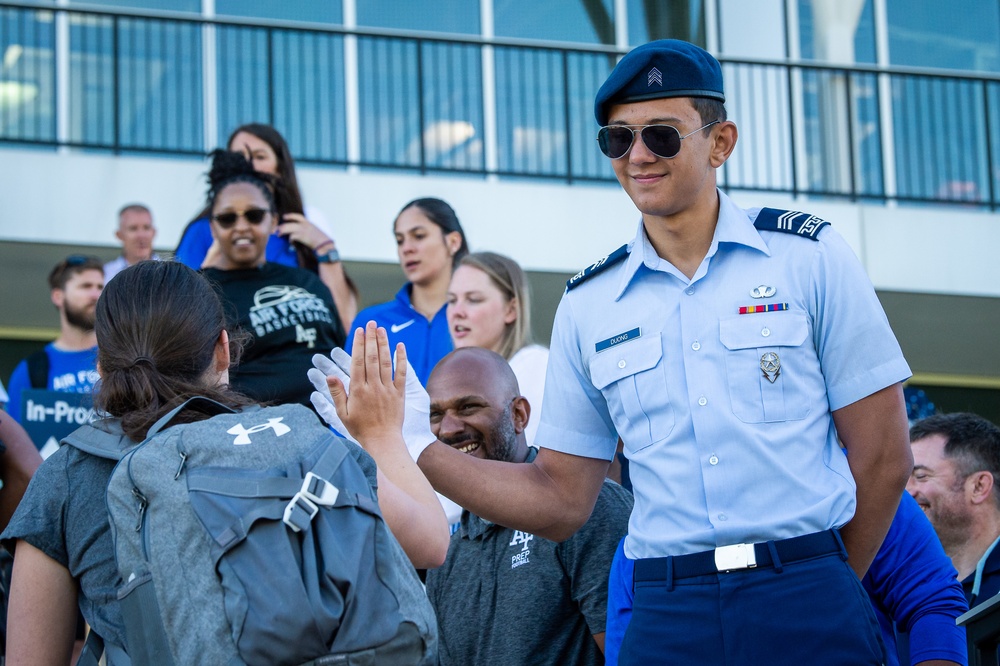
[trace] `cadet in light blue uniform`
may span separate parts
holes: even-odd
[[[446,314],[448,287],[453,269],[469,250],[462,227],[452,207],[441,199],[422,198],[406,203],[394,222],[394,232],[400,264],[408,279],[392,301],[366,308],[357,315],[349,331],[345,349],[350,350],[355,331],[373,320],[386,329],[391,350],[399,341],[405,344],[408,359],[424,385],[437,362],[453,349]]]
[[[847,243],[824,221],[804,213],[764,209],[742,210],[716,188],[716,173],[736,147],[737,129],[726,117],[721,66],[708,52],[682,41],[662,40],[636,48],[622,59],[597,95],[598,143],[642,217],[635,239],[571,280],[555,317],[536,460],[524,471],[505,470],[502,484],[496,466],[463,464],[436,443],[426,449],[418,462],[438,490],[490,521],[560,540],[585,521],[620,436],[623,441],[636,499],[624,551],[635,563],[633,614],[620,652],[622,664],[882,664],[884,651],[872,610],[860,582],[890,525],[912,465],[901,385],[910,373],[868,278]],[[504,509],[488,511],[488,502],[505,497]],[[847,457],[838,450],[838,435],[847,446]]]
[[[904,494],[887,536],[863,581],[876,614],[887,652],[885,666],[914,665],[932,660],[963,666],[967,663],[965,627],[956,626],[956,619],[969,609],[955,575],[955,571],[931,525],[913,498]],[[631,616],[633,599],[632,585],[634,561],[624,557],[623,539],[615,553],[610,575],[605,650],[606,663],[610,666],[618,664],[619,650]]]

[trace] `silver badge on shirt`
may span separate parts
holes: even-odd
[[[777,290],[772,286],[764,285],[760,285],[750,290],[750,296],[755,299],[760,299],[773,297]]]
[[[768,352],[763,354],[760,360],[760,368],[764,376],[772,385],[780,375],[781,369],[780,360],[777,354],[773,352]]]

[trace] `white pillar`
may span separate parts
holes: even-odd
[[[493,181],[497,180],[495,173],[499,169],[496,105],[496,84],[495,55],[493,47],[487,44],[481,47],[482,89],[483,121],[482,138],[485,170],[490,174],[487,179]],[[494,14],[493,0],[480,0],[480,25],[481,35],[484,40],[491,40],[495,37]]]
[[[204,147],[207,153],[219,146],[218,127],[218,113],[217,30],[215,24],[205,23],[202,27],[202,88],[204,103],[203,107]],[[215,19],[215,0],[202,0],[202,16],[206,19]]]
[[[360,145],[360,107],[358,45],[356,35],[347,34],[344,39],[344,58],[343,62],[344,74],[346,154],[349,173],[359,173],[357,163],[361,160]],[[343,24],[345,28],[352,29],[357,28],[356,7],[355,0],[343,0]]]

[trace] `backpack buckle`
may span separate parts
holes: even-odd
[[[328,481],[308,471],[299,491],[294,495],[285,508],[282,521],[296,533],[308,528],[312,520],[319,511],[319,506],[332,506],[339,495],[339,489]]]
[[[327,480],[317,475],[312,472],[308,472],[305,477],[301,488],[299,492],[318,506],[332,506],[335,502],[339,494],[339,489]]]

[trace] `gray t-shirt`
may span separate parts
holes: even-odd
[[[20,539],[32,545],[66,568],[79,585],[79,607],[88,624],[107,641],[127,648],[123,619],[117,599],[117,591],[122,583],[116,566],[105,497],[108,481],[117,461],[89,454],[65,444],[39,467],[8,526],[0,536],[4,546],[13,552],[14,541]],[[434,638],[433,620],[420,617],[418,604],[414,601],[412,589],[420,590],[414,571],[412,584],[399,592],[406,616],[416,615],[421,631],[433,646]],[[365,451],[352,442],[346,442],[351,455],[358,463],[372,487],[377,488],[376,465]],[[120,437],[120,432],[113,423],[103,422],[109,431],[108,437]],[[402,565],[409,565],[400,547],[396,556]],[[120,446],[127,448],[135,445],[128,439],[120,439]]]
[[[619,485],[605,480],[590,519],[574,536],[560,544],[491,523],[465,511],[458,531],[452,537],[445,565],[427,573],[427,591],[437,615],[439,628],[439,662],[442,666],[478,664],[602,664],[604,660],[592,635],[605,632],[608,575],[617,544],[626,533],[633,502],[630,494]]]

